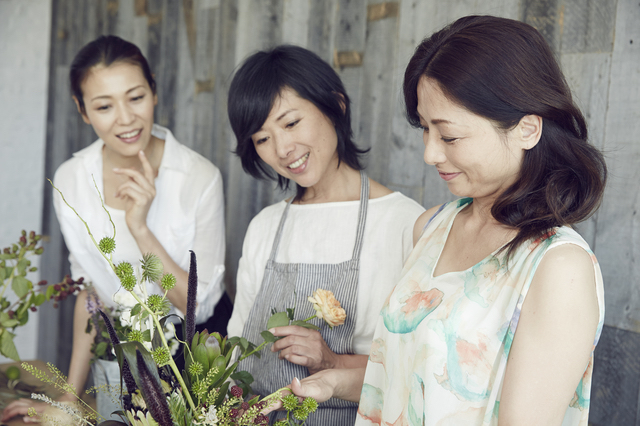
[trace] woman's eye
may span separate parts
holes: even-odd
[[[419,129],[426,133],[430,132],[429,131],[428,127],[426,126],[421,125],[420,124]]]
[[[269,139],[266,137],[258,139],[254,143],[257,145],[259,145],[267,141]]]
[[[111,106],[107,105],[102,105],[104,106],[100,106],[96,108],[96,110],[101,111],[106,111]]]
[[[444,143],[449,143],[453,142],[459,138],[451,138],[441,137],[442,141],[446,142]]]
[[[144,98],[144,95],[142,95],[138,96],[134,97],[133,96],[132,101],[136,101],[140,100]]]
[[[291,128],[295,126],[295,125],[299,123],[300,120],[296,120],[292,122],[291,122],[286,125],[286,128]]]

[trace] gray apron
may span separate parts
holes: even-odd
[[[323,320],[315,319],[311,323],[320,326],[320,333],[331,350],[338,354],[353,354],[353,337],[357,305],[359,262],[367,213],[369,193],[369,182],[365,173],[361,171],[361,186],[359,216],[352,259],[336,264],[279,263],[275,261],[283,227],[287,216],[291,201],[285,208],[274,241],[271,253],[266,265],[262,284],[244,327],[243,336],[257,345],[264,340],[259,333],[266,329],[266,324],[274,309],[279,312],[295,306],[295,319],[305,319],[315,314],[312,304],[306,300],[317,289],[331,290],[347,313],[345,324],[331,329]],[[279,359],[278,354],[270,351],[269,345],[261,353],[261,359],[253,356],[246,359],[239,364],[238,371],[245,370],[252,374],[255,380],[251,386],[255,394],[265,396],[285,386],[289,386],[294,377],[301,379],[309,375],[307,368]],[[355,423],[358,404],[351,402],[333,398],[319,405],[319,409],[308,418],[305,425],[312,426],[341,425],[350,426]],[[277,419],[285,417],[286,412],[273,412],[270,418],[271,424]]]

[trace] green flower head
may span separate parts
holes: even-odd
[[[298,420],[301,421],[305,421],[307,418],[309,414],[305,409],[301,407],[293,412],[293,417]]]
[[[200,362],[194,361],[189,367],[189,373],[193,376],[197,375],[202,374],[203,370],[203,366]]]
[[[132,341],[143,342],[143,335],[141,331],[137,330],[133,329],[135,330],[130,330],[127,336],[127,340]]]
[[[155,294],[153,294],[148,297],[147,304],[152,311],[157,313],[158,312],[163,312],[164,299],[161,295]]]
[[[99,244],[99,248],[102,253],[108,254],[112,253],[115,249],[116,244],[114,239],[110,237],[105,237],[100,240]]]
[[[126,275],[128,276],[120,277],[121,284],[123,288],[128,291],[132,291],[134,288],[136,284],[136,280],[134,276],[132,275]]]
[[[303,400],[302,404],[302,408],[306,410],[308,413],[312,413],[316,411],[318,407],[318,403],[315,399],[311,397],[308,397]]]
[[[143,257],[141,265],[143,270],[142,275],[143,280],[146,280],[150,282],[156,282],[160,280],[163,270],[163,266],[162,262],[159,257],[154,254],[150,253],[145,253]]]
[[[170,290],[174,288],[176,284],[176,279],[174,275],[170,273],[163,275],[162,279],[161,280],[161,285],[162,289],[166,291]]]
[[[153,351],[152,354],[154,360],[158,366],[159,367],[161,367],[168,364],[170,360],[171,357],[169,352],[168,349],[162,346]]]
[[[131,264],[127,262],[122,262],[117,265],[116,264],[115,271],[117,276],[122,279],[123,277],[128,276],[133,276],[134,274],[133,268]]]
[[[283,407],[288,411],[293,411],[297,409],[298,407],[298,397],[292,394],[285,395],[287,396],[282,397]]]

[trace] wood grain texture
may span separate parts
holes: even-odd
[[[640,358],[638,354],[640,350],[640,334],[623,330],[613,327],[604,326],[600,341],[595,351],[595,356],[591,397],[591,407],[589,419],[589,424],[595,426],[621,426],[638,425],[640,420],[638,416],[638,400],[640,393]]]
[[[640,142],[637,136],[640,131],[640,41],[640,3],[620,0],[618,4],[613,53],[606,116],[604,147],[610,171],[610,177],[603,204],[598,215],[596,242],[596,253],[601,263],[607,292],[606,303],[607,311],[606,324],[630,331],[640,332],[640,264],[639,260],[640,247],[640,193],[638,189],[640,181]]]

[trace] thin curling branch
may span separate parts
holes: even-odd
[[[140,380],[147,407],[154,420],[161,426],[173,426],[173,422],[168,404],[164,393],[161,384],[157,382],[148,369],[140,351],[136,349],[136,358],[138,370],[140,374]]]
[[[122,367],[122,377],[127,389],[130,394],[133,394],[137,388],[135,381],[130,370],[130,368],[126,359],[125,358]],[[110,337],[111,342],[114,347],[120,343],[120,342],[114,330],[110,320],[106,314],[102,310],[98,310],[107,328],[108,333]]]
[[[190,260],[190,264],[188,280],[187,307],[185,318],[186,326],[186,331],[185,333],[187,345],[191,345],[195,332],[195,313],[196,307],[197,285],[198,281],[197,276],[197,271],[196,256],[194,252],[190,251],[191,255]]]

